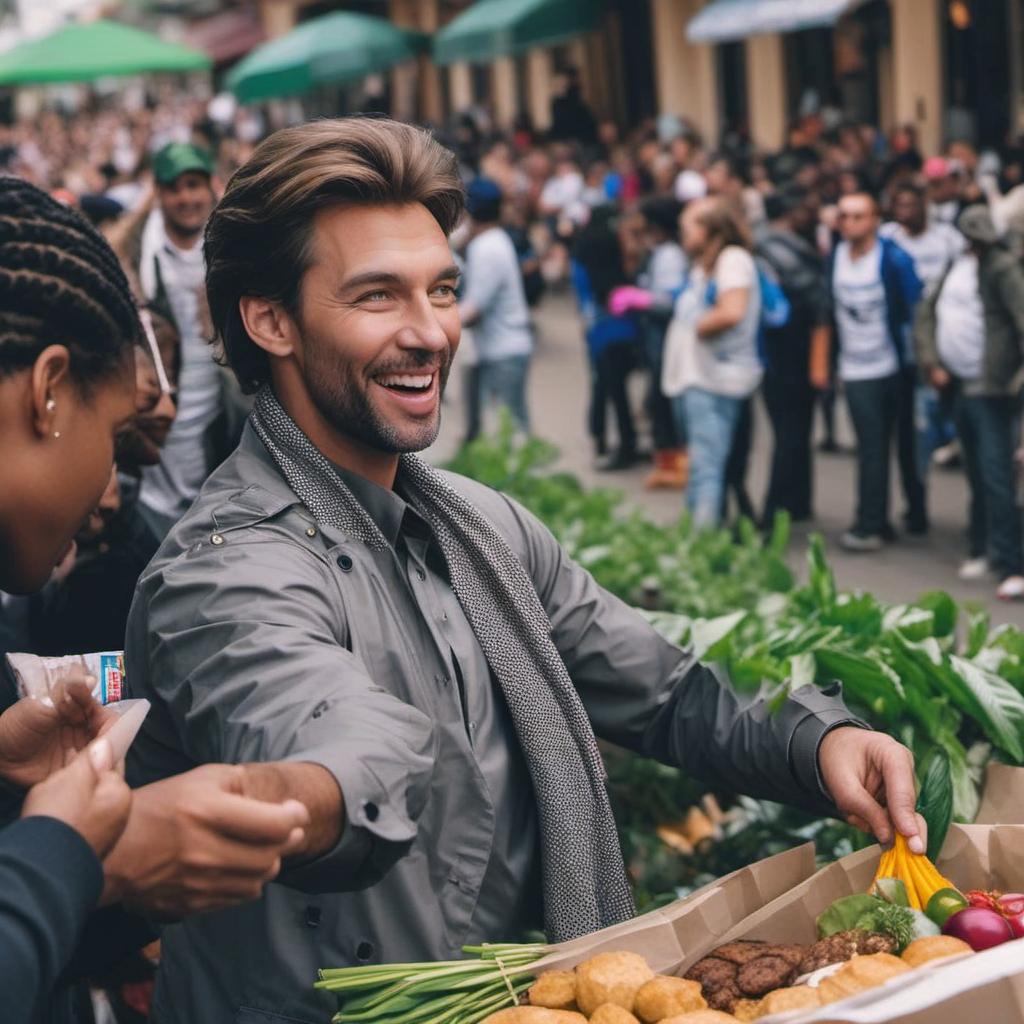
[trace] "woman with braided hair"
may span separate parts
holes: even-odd
[[[86,974],[103,966],[103,958],[142,945],[150,936],[144,922],[113,906],[89,918],[97,903],[130,902],[137,910],[176,916],[254,898],[279,869],[281,857],[302,841],[307,812],[301,804],[260,802],[244,796],[244,769],[216,764],[131,792],[113,767],[110,745],[97,735],[110,715],[94,703],[86,683],[74,683],[68,701],[55,695],[55,708],[33,700],[17,700],[7,678],[0,681],[0,766],[0,814],[15,818],[25,789],[19,821],[0,831],[0,986],[5,1024],[75,1020],[73,989],[51,989],[82,939],[71,973]],[[43,585],[98,502],[110,478],[116,438],[136,416],[134,349],[143,332],[128,282],[108,244],[77,214],[16,177],[0,177],[0,447],[4,454],[4,487],[0,494],[0,590],[27,594]],[[63,768],[70,725],[79,754]]]

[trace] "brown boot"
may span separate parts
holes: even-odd
[[[645,481],[645,488],[649,490],[660,489],[680,489],[685,487],[688,477],[688,467],[685,450],[663,449],[654,451],[654,468]]]

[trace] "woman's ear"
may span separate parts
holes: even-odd
[[[242,296],[239,300],[239,315],[245,329],[252,341],[271,355],[284,358],[294,353],[297,329],[293,319],[278,302],[255,296]]]
[[[61,425],[67,423],[70,417],[71,396],[70,353],[64,345],[55,344],[47,347],[38,356],[31,370],[31,408],[33,429],[39,438],[50,437],[58,440],[62,434]]]

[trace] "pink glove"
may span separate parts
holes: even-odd
[[[608,301],[608,311],[615,316],[621,316],[631,311],[638,310],[649,310],[653,304],[654,297],[652,292],[633,286],[627,285],[615,288],[610,294]]]

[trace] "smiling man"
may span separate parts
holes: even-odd
[[[773,716],[761,700],[741,700],[717,674],[657,635],[640,616],[596,585],[531,514],[486,486],[430,468],[414,455],[437,437],[443,389],[459,341],[456,276],[446,238],[463,212],[455,158],[419,129],[385,120],[344,119],[288,128],[265,141],[232,180],[206,231],[207,289],[217,334],[242,387],[259,395],[240,447],[216,472],[141,579],[129,626],[127,675],[132,693],[155,704],[129,767],[145,780],[214,760],[244,763],[247,794],[265,798],[298,797],[311,811],[304,846],[257,903],[185,921],[166,930],[153,1016],[156,1024],[317,1024],[336,1010],[333,997],[311,988],[318,966],[452,958],[464,943],[514,938],[534,926],[558,941],[625,919],[634,912],[594,734],[735,789],[844,815],[890,839],[895,824],[920,849],[910,752],[860,725],[833,691],[798,689]]]

